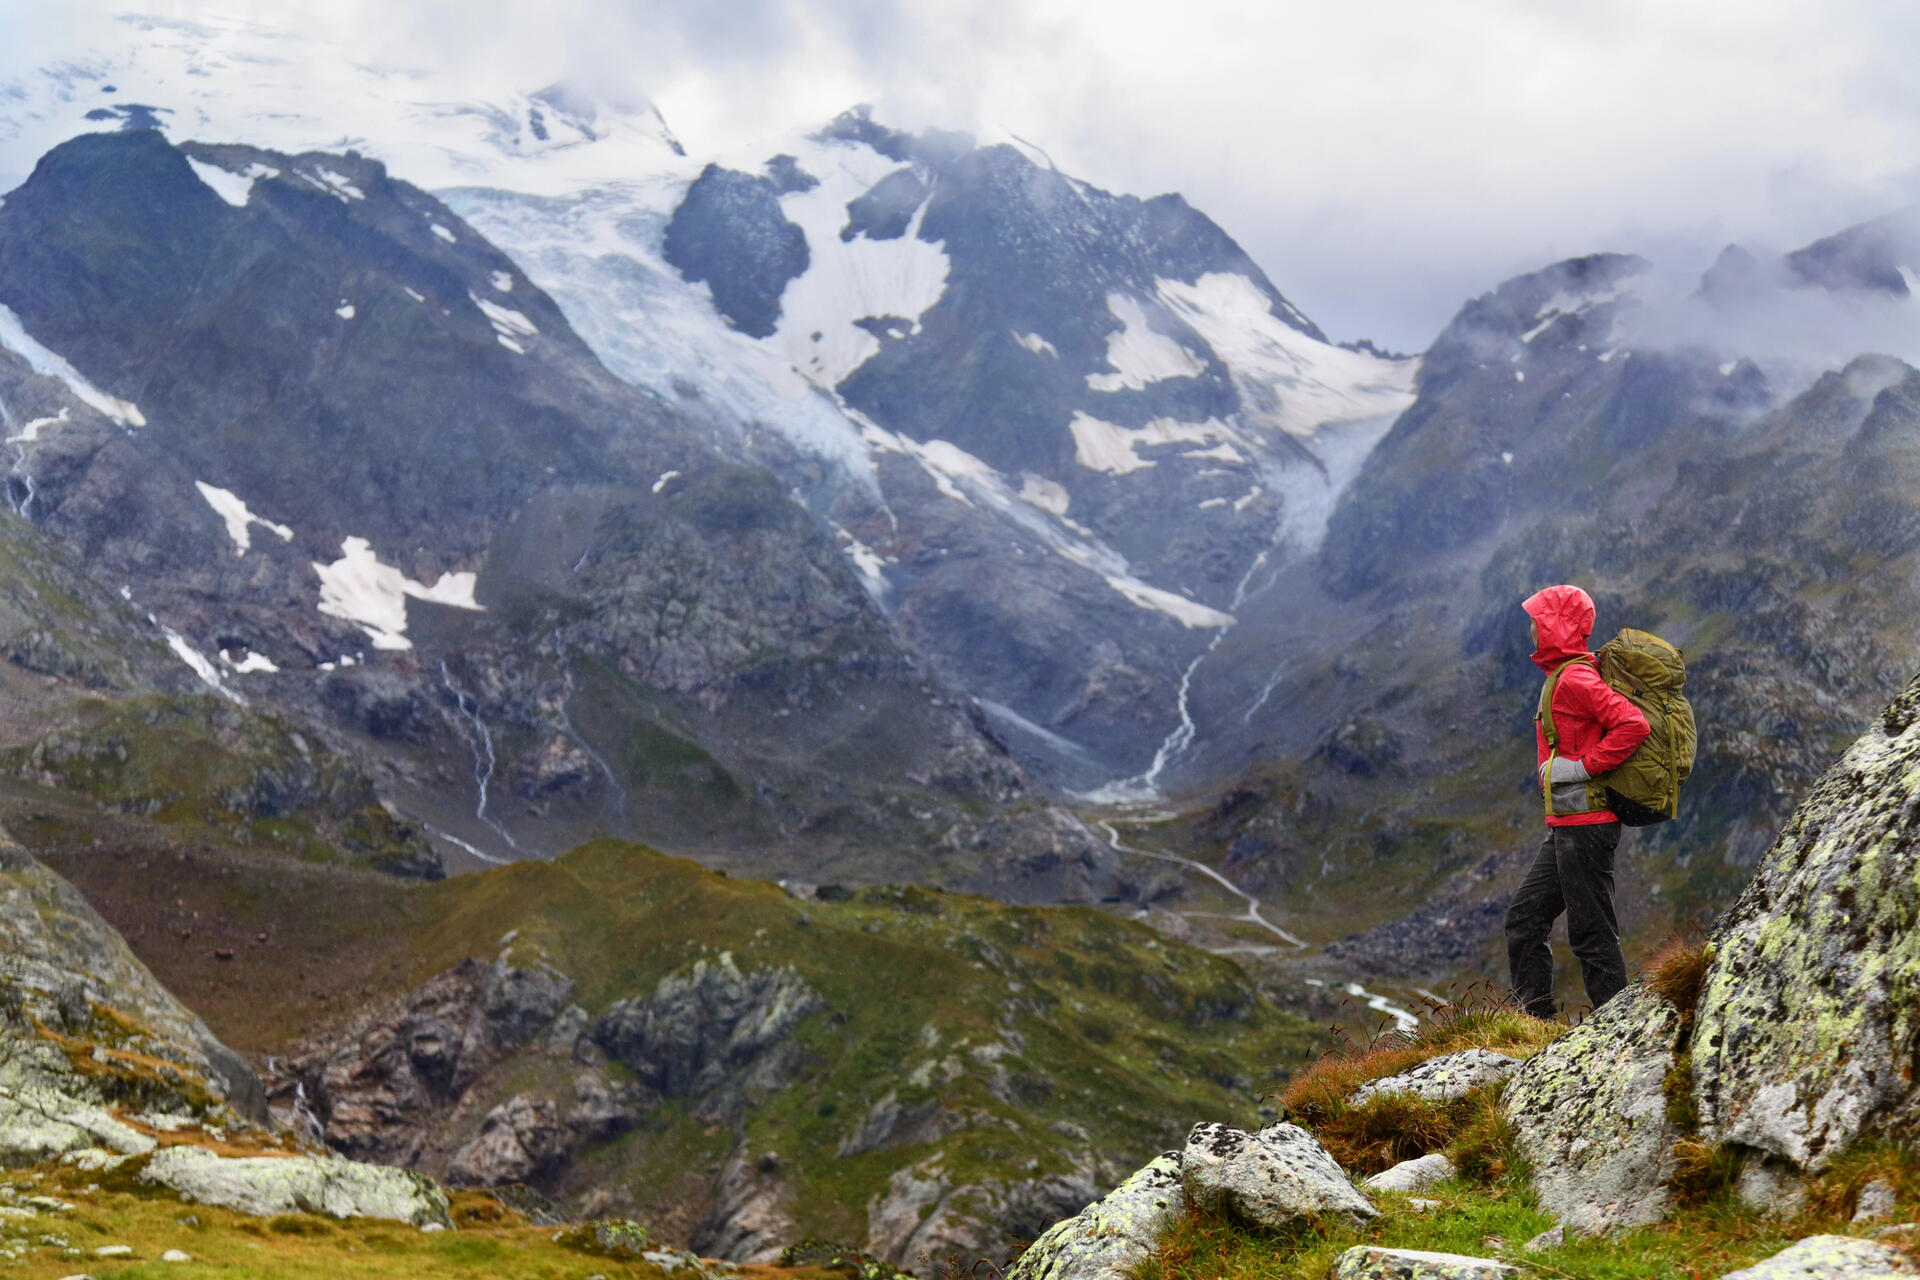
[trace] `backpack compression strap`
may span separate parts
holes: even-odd
[[[1570,666],[1580,662],[1598,668],[1591,658],[1583,655],[1569,659],[1558,666],[1545,681],[1536,714],[1536,721],[1540,723],[1544,738],[1551,754],[1557,752],[1558,736],[1552,713],[1552,701],[1563,673]]]

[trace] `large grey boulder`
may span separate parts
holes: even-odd
[[[109,1157],[146,1154],[157,1145],[153,1138],[126,1124],[102,1107],[80,1100],[61,1090],[26,1085],[12,1088],[0,1088],[0,1164],[12,1167],[32,1165],[81,1151],[93,1151]]]
[[[1295,1125],[1278,1123],[1251,1134],[1223,1124],[1203,1122],[1191,1131],[1181,1155],[1182,1181],[1189,1203],[1197,1210],[1228,1213],[1255,1225],[1272,1228],[1326,1216],[1340,1216],[1357,1223],[1377,1216],[1377,1211],[1312,1135]]]
[[[1753,1265],[1724,1275],[1720,1280],[1900,1280],[1920,1274],[1898,1249],[1873,1241],[1837,1235],[1823,1235],[1804,1238],[1783,1251]]]
[[[1920,1120],[1920,1083],[1909,1069],[1912,1045],[1920,1038],[1920,929],[1920,844],[1915,825],[1920,808],[1920,680],[1884,711],[1808,795],[1712,938],[1714,952],[1699,1002],[1692,1052],[1695,1097],[1703,1140],[1744,1146],[1805,1172],[1815,1172],[1864,1137],[1910,1131]]]
[[[1521,1064],[1519,1060],[1487,1050],[1475,1048],[1432,1058],[1404,1072],[1369,1082],[1358,1089],[1348,1099],[1349,1105],[1358,1106],[1376,1097],[1393,1093],[1407,1093],[1431,1102],[1452,1101],[1483,1085],[1504,1079]]]
[[[402,1221],[416,1226],[449,1225],[447,1195],[427,1177],[395,1168],[363,1164],[332,1156],[303,1156],[224,1158],[202,1148],[181,1145],[165,1148],[151,1155],[139,1172],[140,1181],[174,1190],[184,1199],[260,1216],[302,1211],[337,1218],[368,1217]]]
[[[1529,1163],[1539,1205],[1574,1233],[1591,1234],[1654,1223],[1664,1218],[1672,1198],[1664,1185],[1673,1172],[1672,1146],[1683,1135],[1667,1120],[1664,1084],[1673,1067],[1680,1015],[1643,985],[1635,983],[1520,1067],[1510,1078],[1501,1096],[1520,1148]]]
[[[1367,1190],[1406,1193],[1419,1192],[1455,1176],[1458,1171],[1449,1158],[1441,1153],[1433,1153],[1416,1159],[1402,1162],[1365,1180],[1364,1185]]]
[[[1515,1280],[1524,1274],[1519,1268],[1496,1260],[1446,1253],[1407,1250],[1368,1246],[1356,1246],[1345,1251],[1336,1262],[1332,1272],[1333,1280]]]
[[[1151,1255],[1161,1234],[1182,1209],[1180,1153],[1167,1152],[1148,1163],[1101,1200],[1090,1204],[1075,1216],[1057,1223],[1033,1242],[1008,1274],[1006,1280],[1124,1280],[1134,1265]]]

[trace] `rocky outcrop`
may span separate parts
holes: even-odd
[[[165,990],[116,933],[75,890],[0,830],[0,1112],[18,1125],[12,1142],[0,1132],[0,1145],[26,1160],[34,1150],[91,1145],[100,1132],[102,1107],[185,1113],[226,1121],[265,1117],[261,1085],[246,1064]]]
[[[1202,1212],[1224,1212],[1258,1227],[1278,1228],[1324,1216],[1338,1216],[1357,1223],[1377,1216],[1376,1210],[1308,1131],[1287,1123],[1276,1124],[1250,1134],[1223,1124],[1208,1123],[1195,1126],[1181,1154],[1182,1185],[1189,1203]]]
[[[1920,843],[1913,838],[1920,793],[1920,680],[1891,705],[1814,788],[1712,937],[1713,958],[1701,993],[1692,1047],[1694,1091],[1704,1141],[1737,1145],[1803,1172],[1815,1172],[1865,1137],[1910,1130],[1920,1119],[1920,1085],[1910,1069],[1911,1046],[1920,1038],[1920,932]]]
[[[691,1242],[696,1252],[729,1261],[760,1263],[778,1258],[784,1246],[794,1241],[794,1221],[783,1205],[789,1193],[780,1173],[780,1162],[772,1156],[751,1157],[743,1148],[731,1154],[718,1178],[710,1211],[695,1232]]]
[[[449,1226],[447,1196],[430,1179],[405,1171],[327,1156],[225,1157],[195,1146],[172,1146],[153,1155],[138,1172],[140,1181],[176,1191],[185,1201],[215,1205],[260,1217],[299,1211],[338,1218],[367,1217],[395,1220],[418,1226]]]
[[[1520,1268],[1496,1260],[1452,1254],[1365,1246],[1357,1246],[1344,1252],[1336,1262],[1332,1274],[1333,1280],[1507,1280],[1524,1275]]]
[[[744,974],[730,954],[723,953],[715,960],[702,959],[662,980],[652,993],[618,1002],[594,1025],[593,1038],[608,1054],[666,1097],[697,1097],[723,1093],[718,1109],[731,1110],[743,1105],[746,1092],[777,1088],[783,1065],[778,1050],[801,1021],[826,1007],[825,1001],[791,968],[763,969]]]
[[[1180,1153],[1170,1151],[1154,1159],[1103,1198],[1085,1207],[1080,1213],[1054,1225],[1034,1241],[1011,1270],[1006,1280],[1124,1280],[1135,1264],[1150,1256],[1162,1232],[1184,1208]]]
[[[490,966],[468,958],[401,999],[377,1009],[346,1029],[276,1063],[274,1102],[288,1122],[296,1120],[296,1102],[309,1106],[329,1145],[350,1157],[407,1166],[423,1157],[431,1124],[450,1110],[489,1069],[547,1029],[568,1005],[572,981],[542,961],[515,963],[506,949]],[[489,1162],[477,1154],[474,1168]],[[494,1142],[496,1158],[505,1137]]]
[[[1487,1050],[1476,1048],[1432,1058],[1406,1071],[1367,1083],[1355,1091],[1348,1100],[1350,1106],[1359,1106],[1373,1098],[1392,1093],[1408,1093],[1430,1102],[1446,1102],[1458,1099],[1477,1087],[1503,1079],[1520,1065],[1517,1059]]]
[[[945,1156],[937,1154],[892,1174],[886,1191],[868,1205],[868,1238],[871,1251],[904,1267],[936,1267],[949,1258],[993,1256],[1009,1241],[1036,1238],[1097,1195],[1097,1184],[1089,1171],[1024,1178],[958,1179],[947,1170]]]
[[[1613,999],[1588,1020],[1566,1033],[1514,1073],[1501,1096],[1520,1148],[1529,1161],[1540,1206],[1575,1232],[1592,1233],[1659,1222],[1672,1201],[1665,1185],[1673,1170],[1672,1144],[1684,1135],[1667,1121],[1664,1085],[1673,1066],[1680,1016],[1643,986],[1635,985]]]
[[[1920,913],[1920,846],[1911,837],[1920,792],[1920,679],[1886,709],[1807,797],[1708,942],[1709,963],[1696,1007],[1683,1013],[1636,984],[1516,1071],[1503,1095],[1542,1204],[1574,1231],[1589,1232],[1656,1221],[1666,1213],[1673,1144],[1683,1137],[1746,1156],[1737,1191],[1749,1205],[1789,1213],[1802,1202],[1803,1180],[1861,1141],[1907,1134],[1920,1116],[1920,1083],[1912,1079],[1910,1047],[1920,1035],[1920,944],[1910,924]],[[1690,1101],[1698,1126],[1684,1129],[1686,1108],[1669,1106],[1677,1097]]]
[[[1777,1254],[1751,1266],[1724,1275],[1720,1280],[1891,1280],[1920,1274],[1904,1253],[1888,1245],[1847,1236],[1824,1235],[1805,1238]]]
[[[329,1154],[304,1154],[281,1137],[264,1140],[252,1122],[267,1112],[261,1086],[237,1055],[214,1039],[202,1022],[174,1000],[76,891],[0,832],[0,1120],[0,1163],[29,1166],[57,1158],[89,1171],[123,1167],[144,1183],[172,1190],[188,1200],[260,1215],[298,1211],[449,1226],[446,1195],[427,1178],[397,1170],[360,1164]],[[234,1156],[235,1146],[265,1154]]]
[[[490,1186],[527,1182],[552,1169],[569,1153],[571,1136],[553,1101],[517,1094],[485,1115],[480,1134],[452,1155],[446,1175],[456,1185]]]

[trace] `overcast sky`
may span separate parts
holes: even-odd
[[[362,0],[204,4],[153,0],[138,9],[182,17],[217,13],[307,25],[364,46],[366,58],[454,69],[479,95],[501,86],[534,87],[566,74],[650,95],[691,151],[726,150],[869,101],[882,119],[1030,139],[1067,171],[1110,189],[1144,195],[1177,190],[1236,236],[1282,289],[1336,338],[1368,336],[1399,349],[1422,349],[1463,301],[1519,271],[1600,248],[1644,252],[1672,271],[1697,272],[1729,240],[1787,248],[1920,198],[1920,80],[1910,69],[1920,46],[1920,6],[1863,1],[1681,0],[1257,0],[919,0]],[[0,0],[0,38],[13,52],[71,37],[76,9],[39,0]]]

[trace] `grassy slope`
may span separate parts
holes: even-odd
[[[771,883],[734,879],[627,844],[597,842],[551,863],[523,863],[435,884],[410,884],[366,872],[181,841],[179,832],[124,816],[108,831],[47,808],[45,793],[9,799],[0,788],[0,818],[88,894],[168,986],[243,1052],[273,1053],[366,1002],[398,994],[469,955],[490,959],[511,930],[517,957],[543,957],[577,980],[576,1000],[594,1015],[699,958],[729,951],[743,970],[792,965],[833,1009],[802,1024],[800,1077],[749,1111],[742,1132],[693,1117],[682,1103],[665,1106],[638,1133],[593,1150],[567,1181],[581,1192],[612,1183],[628,1190],[632,1212],[670,1232],[692,1225],[675,1215],[710,1184],[713,1168],[739,1141],[780,1158],[803,1233],[864,1240],[866,1205],[896,1170],[941,1151],[948,1182],[1068,1174],[1076,1146],[1133,1161],[1174,1140],[1195,1115],[1249,1122],[1314,1040],[1313,1027],[1262,1000],[1232,962],[1168,942],[1144,927],[1086,908],[1011,908],[986,899],[914,889],[868,889],[849,902],[796,901]],[[906,1105],[931,1097],[979,1119],[936,1143],[836,1159],[840,1141],[888,1091]],[[563,1060],[515,1059],[480,1087],[488,1097],[561,1086],[572,1070]],[[1088,1136],[1068,1143],[1051,1126],[1073,1127]]]
[[[105,1280],[197,1280],[204,1277],[238,1280],[486,1280],[507,1276],[520,1280],[660,1280],[669,1273],[645,1260],[619,1260],[571,1247],[554,1229],[529,1226],[523,1218],[480,1196],[457,1197],[454,1230],[427,1234],[399,1223],[369,1220],[341,1221],[297,1212],[263,1220],[209,1206],[184,1204],[169,1193],[102,1188],[74,1171],[57,1169],[7,1174],[5,1189],[21,1196],[51,1194],[74,1207],[67,1212],[43,1212],[33,1219],[0,1219],[0,1250],[10,1255],[4,1265],[23,1280],[52,1280],[81,1272]],[[816,1268],[743,1267],[740,1280],[827,1280],[838,1273]],[[92,1251],[113,1245],[133,1248],[130,1258],[99,1259]],[[188,1254],[189,1262],[164,1262],[160,1256],[171,1249]]]

